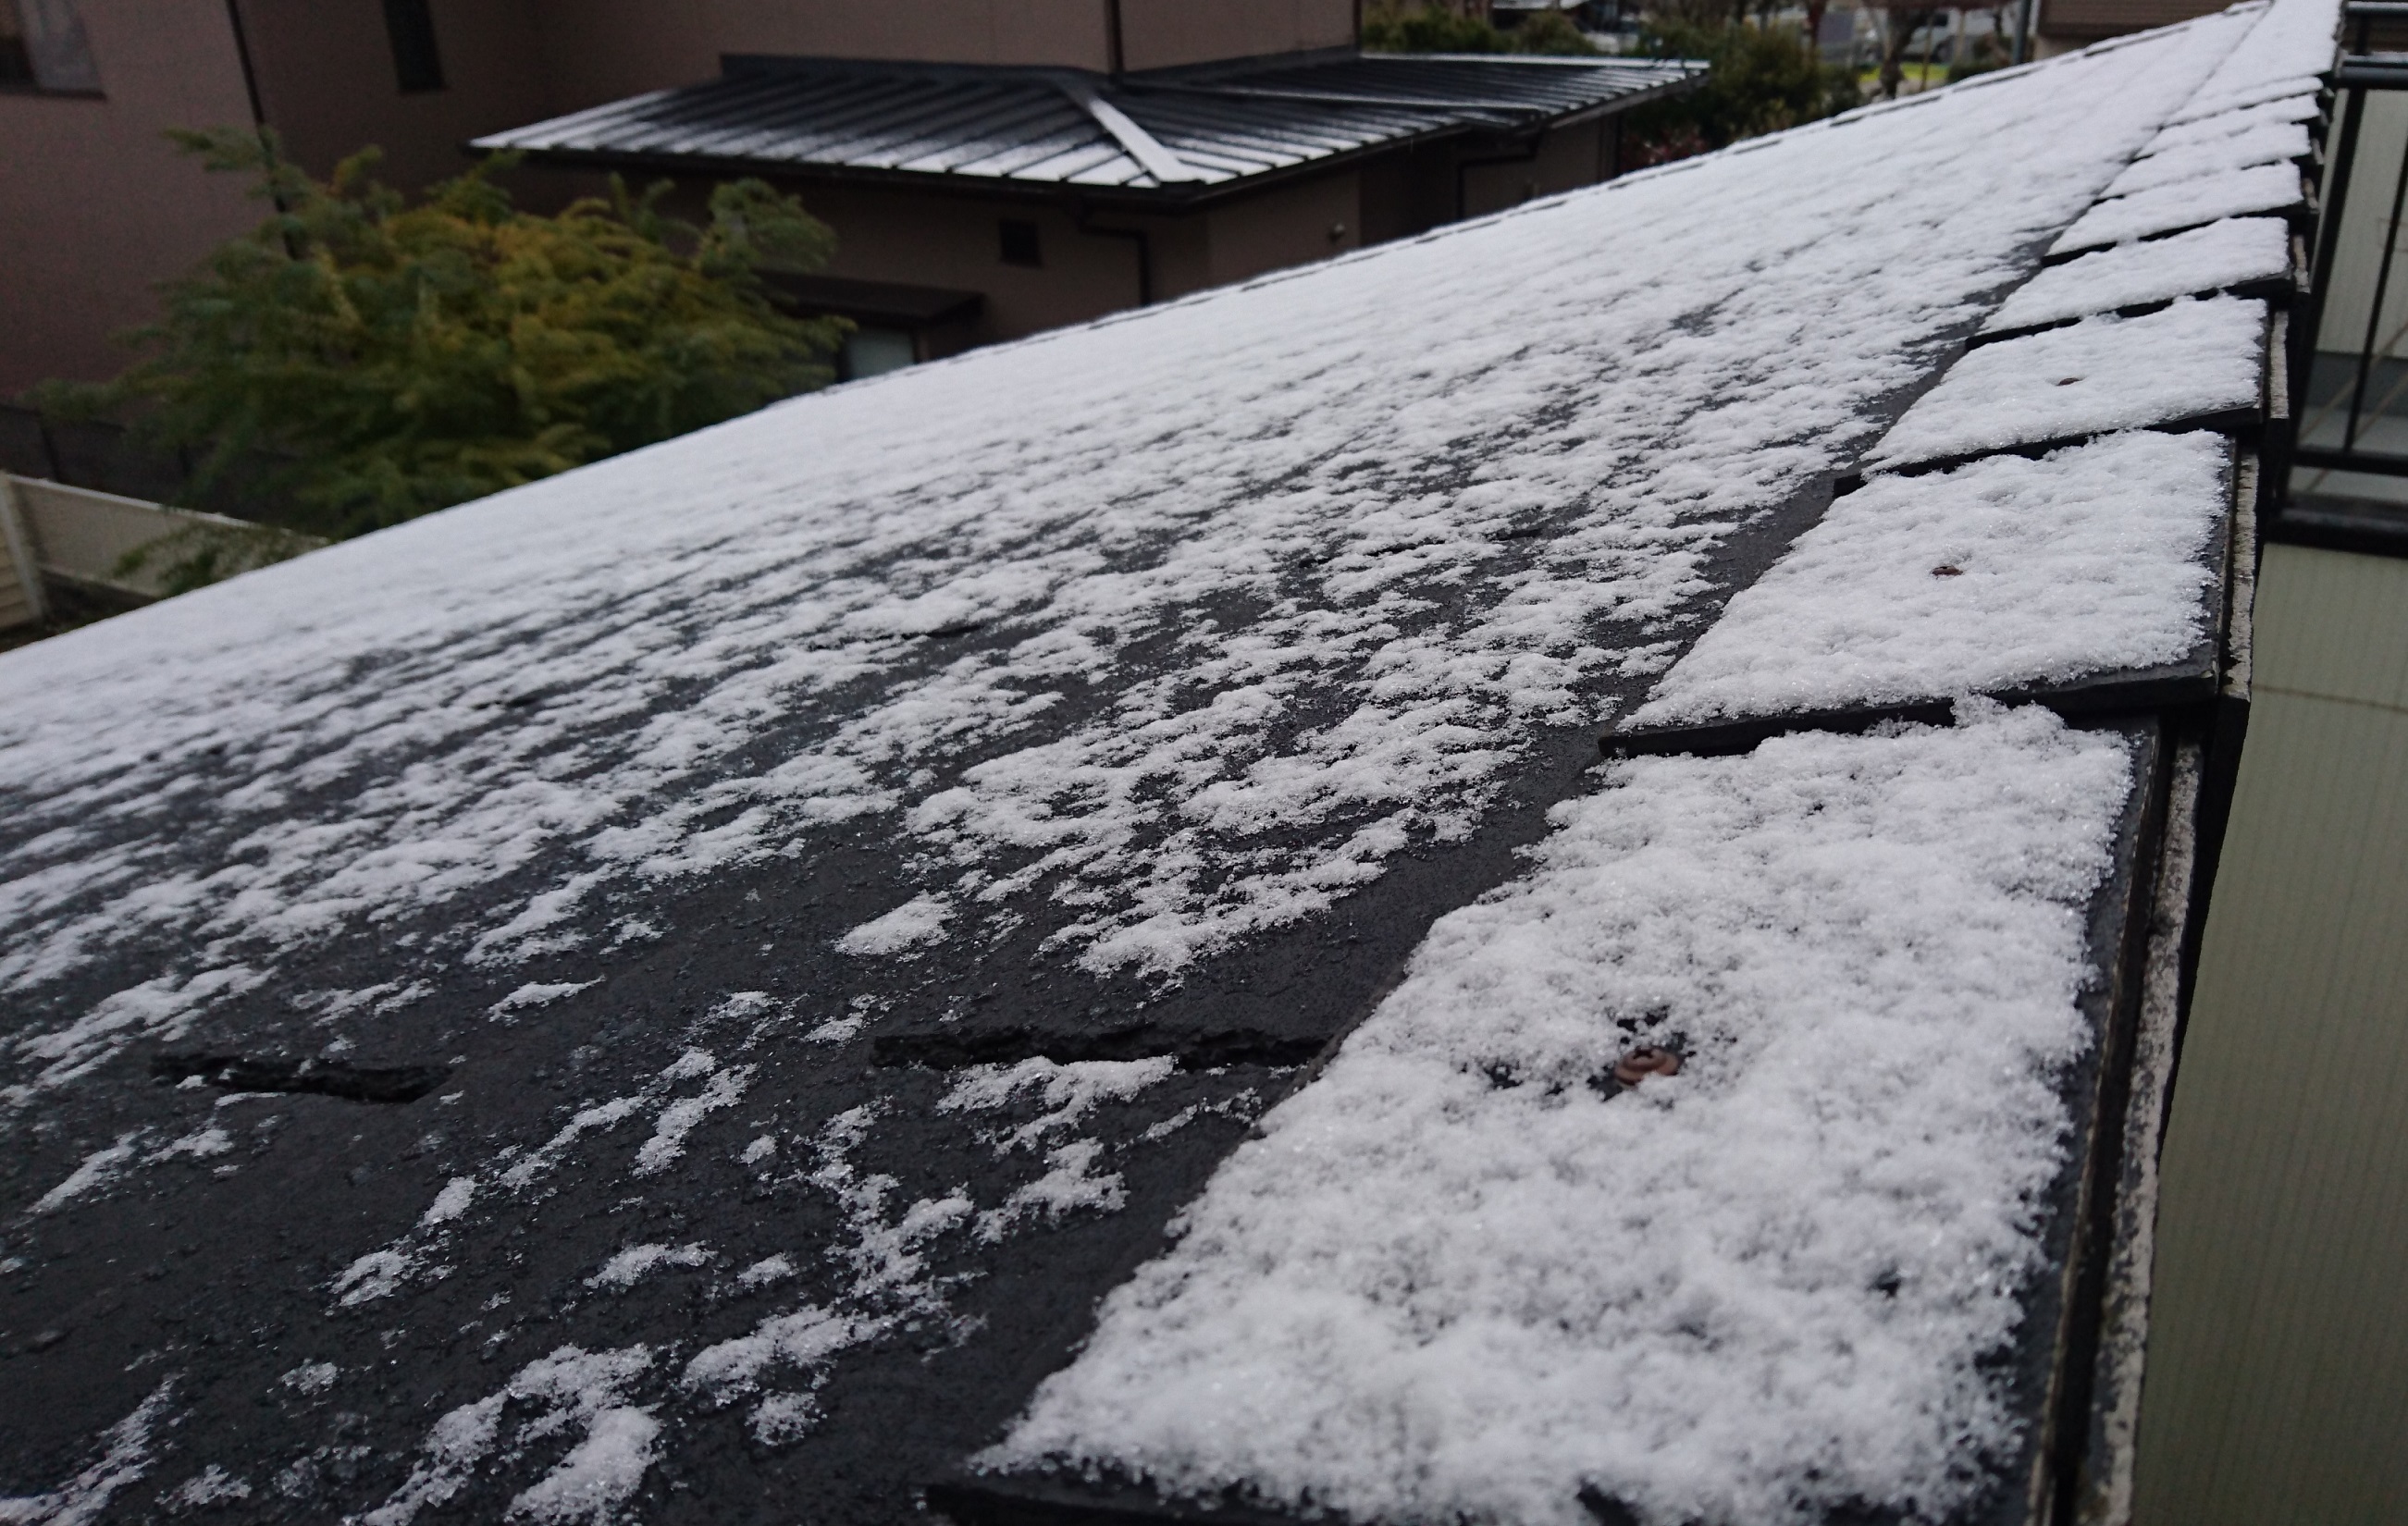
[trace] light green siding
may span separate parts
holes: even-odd
[[[2272,546],[2263,562],[2257,606],[2255,705],[2210,913],[2166,1149],[2134,1517],[2143,1526],[2322,1526],[2408,1522],[2408,561]]]

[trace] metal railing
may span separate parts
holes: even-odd
[[[2408,478],[2408,280],[2398,270],[2403,224],[2408,224],[2408,51],[2377,50],[2376,43],[2408,36],[2408,4],[2398,0],[2357,0],[2345,7],[2347,50],[2335,75],[2337,128],[2325,181],[2312,287],[2295,464],[2311,470],[2310,492],[2332,470]]]

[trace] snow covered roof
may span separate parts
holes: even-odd
[[[1284,59],[1110,76],[1066,68],[923,64],[814,58],[734,57],[723,79],[640,95],[476,139],[482,151],[521,151],[548,162],[823,173],[1025,190],[1068,187],[1155,202],[1184,199],[1402,143],[1478,133],[1511,133],[1610,114],[1692,87],[1707,71],[1702,62],[1648,59],[1309,53]]]
[[[2286,428],[2287,240],[2225,194],[2330,63],[2330,0],[2274,0],[1860,112],[1398,245],[818,394],[0,656],[0,1183],[2,1516],[37,1521],[217,1506],[361,1523],[763,1518],[1005,1520],[1071,1510],[1396,1522],[2012,1518],[2073,1483],[2094,1319],[2115,1175],[2135,1030],[2165,1032],[2189,882],[2166,877],[2196,818],[2203,714],[2240,701],[2260,458]],[[2218,145],[2149,195],[2168,235],[2051,261],[2152,144]]]

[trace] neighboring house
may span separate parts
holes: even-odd
[[[1111,74],[1075,69],[730,56],[719,81],[630,99],[476,140],[479,150],[523,151],[534,164],[672,175],[695,187],[714,178],[753,174],[792,188],[838,233],[838,250],[826,275],[793,285],[805,299],[865,324],[847,358],[853,376],[1218,286],[1614,177],[1622,166],[1620,114],[1694,80],[1696,65],[1612,59],[1405,57],[1337,50]]]
[[[2222,8],[2211,0],[2030,0],[2039,12],[2034,26],[2035,56],[2045,58],[2084,47],[2091,43],[2190,19]]]
[[[9,279],[0,285],[0,397],[49,378],[101,378],[123,364],[108,335],[152,314],[151,288],[259,217],[238,183],[203,175],[164,141],[166,128],[260,121],[314,173],[373,143],[393,183],[412,188],[463,168],[470,138],[543,140],[548,129],[506,133],[571,112],[640,113],[648,93],[692,86],[680,106],[724,128],[767,107],[777,121],[840,123],[845,151],[817,157],[795,138],[698,157],[673,145],[540,155],[597,166],[708,176],[765,171],[799,183],[842,240],[833,278],[802,292],[869,325],[849,361],[855,371],[1050,326],[1315,258],[1613,175],[1618,165],[1613,114],[1690,77],[1684,68],[1427,63],[1368,77],[1348,72],[1358,22],[1354,0],[713,0],[689,5],[640,0],[0,0],[0,223],[12,231]],[[958,132],[973,118],[1019,147],[1061,135],[1066,156],[1096,143],[1131,167],[1025,164],[1017,175],[928,174],[887,127]],[[1194,166],[1140,125],[1158,107],[1168,122],[1205,118]],[[539,203],[596,187],[594,178],[528,175],[521,192]],[[22,441],[0,441],[0,465],[37,472]],[[1272,77],[1276,62],[1316,64],[1322,77]]]
[[[1421,1523],[2125,1522],[2142,1473],[2159,1135],[2252,692],[2255,572],[2290,440],[2305,139],[2321,129],[2337,17],[2329,0],[2276,0],[1866,110],[1311,266],[820,392],[0,655],[0,1519],[612,1521]],[[2211,922],[2192,1037],[2218,1008]]]

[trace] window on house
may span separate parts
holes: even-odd
[[[914,337],[909,331],[873,326],[858,326],[847,336],[839,359],[840,380],[855,380],[897,370],[914,364],[917,358]]]
[[[87,94],[99,93],[100,83],[75,0],[0,0],[0,88]]]
[[[1042,262],[1038,227],[1034,222],[1004,219],[999,224],[1001,262],[1007,264],[1033,267],[1041,266]]]
[[[405,93],[438,91],[446,87],[429,0],[384,0],[384,9],[399,90]]]

